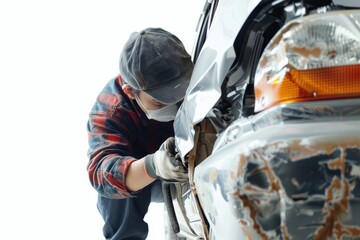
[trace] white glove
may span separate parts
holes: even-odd
[[[179,158],[179,155],[176,155],[175,146],[175,140],[173,137],[170,137],[160,146],[159,150],[154,153],[155,154],[150,154],[145,157],[145,169],[151,178],[161,178],[167,180],[172,180],[179,181],[183,182],[188,180],[188,173],[187,169],[183,164],[181,158]]]

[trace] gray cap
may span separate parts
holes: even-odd
[[[161,28],[148,28],[140,32],[135,32],[131,34],[122,51],[120,58],[120,74],[126,83],[135,89],[144,91],[158,101],[165,104],[172,104],[181,100],[184,96],[190,80],[193,68],[193,64],[191,60],[191,56],[187,53],[181,41],[174,35]]]

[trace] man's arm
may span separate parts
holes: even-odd
[[[177,154],[175,150],[175,141],[174,137],[169,137],[160,147],[155,153],[149,154],[143,158],[137,161],[132,162],[128,170],[126,178],[126,185],[129,190],[134,191],[138,191],[152,182],[157,178],[176,181],[188,181],[188,174],[187,167],[183,165],[182,161]]]
[[[134,192],[139,190],[143,188],[153,182],[155,179],[149,176],[145,169],[145,158],[142,158],[142,159],[135,161],[129,166],[128,171],[126,175],[126,186],[128,190]]]
[[[126,180],[126,176],[129,169],[133,162],[138,160],[130,155],[131,147],[131,133],[134,129],[131,125],[127,124],[126,117],[119,119],[113,119],[111,115],[104,113],[95,112],[95,113],[90,114],[87,126],[88,132],[89,149],[88,152],[89,161],[87,166],[90,182],[97,192],[101,195],[110,198],[120,199],[121,198],[131,197],[131,193],[125,184]],[[96,103],[100,106],[100,103]]]

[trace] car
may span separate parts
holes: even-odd
[[[192,54],[195,66],[186,95],[174,122],[176,145],[182,160],[189,168],[189,183],[163,181],[165,204],[169,217],[168,225],[172,235],[182,239],[360,239],[360,52],[360,15],[359,4],[354,1],[306,0],[207,0],[198,22],[197,35]]]

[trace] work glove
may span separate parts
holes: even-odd
[[[176,154],[175,147],[175,141],[174,137],[170,137],[160,146],[159,150],[154,153],[155,154],[150,154],[145,157],[145,169],[149,176],[153,178],[161,178],[167,180],[173,180],[183,182],[188,180],[188,173],[187,169],[183,164],[181,158]]]

